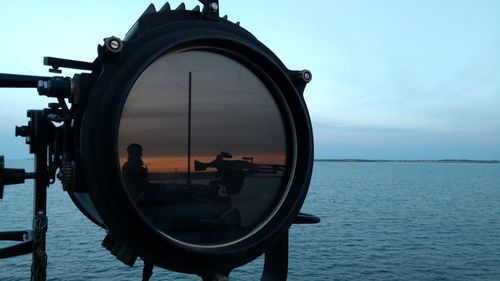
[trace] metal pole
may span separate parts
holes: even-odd
[[[288,263],[288,249],[289,235],[287,230],[283,235],[271,248],[267,250],[265,254],[264,269],[262,274],[261,281],[287,281]]]
[[[189,72],[189,80],[188,101],[188,155],[187,176],[187,185],[190,186],[191,182],[191,106],[192,78],[192,72]]]
[[[0,73],[0,88],[6,87],[7,88],[36,88],[39,80],[47,81],[52,77],[36,76],[22,75],[14,74],[10,74]]]
[[[46,249],[46,236],[47,226],[46,205],[48,181],[47,152],[48,133],[49,125],[43,110],[31,110],[28,113],[32,121],[32,138],[31,140],[35,156],[35,171],[36,175],[35,179],[34,196],[34,216],[33,220],[34,248],[32,258],[31,277],[31,281],[46,281],[47,260]]]

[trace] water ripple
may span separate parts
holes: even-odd
[[[423,281],[500,280],[500,165],[486,165],[366,163],[316,163],[309,194],[302,211],[320,216],[322,220],[319,225],[293,225],[290,231],[289,280],[323,281],[328,280],[348,281],[369,280],[419,280]],[[140,280],[142,269],[140,260],[134,268],[123,265],[99,245],[106,233],[82,216],[57,184],[48,191],[49,228],[47,249],[49,257],[48,281],[77,280]],[[0,230],[31,228],[32,192],[31,184],[24,188],[6,189],[5,198],[0,204]],[[0,281],[29,280],[31,256],[0,260]],[[263,264],[262,257],[231,273],[231,281],[248,281],[259,280]],[[152,280],[170,280],[193,281],[199,278],[155,268]]]

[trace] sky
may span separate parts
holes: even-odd
[[[313,125],[316,158],[415,159],[500,159],[500,1],[425,0],[421,1],[334,1],[330,0],[310,1],[220,1],[221,15],[227,14],[232,21],[238,21],[278,55],[288,68],[296,70],[310,69],[314,78],[308,85],[304,94]],[[96,56],[97,45],[102,43],[103,38],[114,35],[121,39],[151,1],[4,1],[0,7],[0,73],[13,73],[33,75],[50,75],[42,62],[44,55],[87,61],[92,61]],[[11,159],[30,157],[23,139],[14,137],[14,126],[26,124],[25,110],[44,107],[51,99],[38,96],[34,89],[0,89],[0,153]],[[184,1],[189,9],[198,4],[198,1]],[[158,9],[163,5],[163,1],[152,1]],[[181,1],[171,1],[171,6],[176,7]],[[72,76],[73,72],[64,71],[63,75]]]

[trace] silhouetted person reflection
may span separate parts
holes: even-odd
[[[141,145],[135,143],[131,143],[127,148],[128,155],[128,159],[125,163],[122,168],[122,172],[125,184],[131,196],[135,200],[133,201],[137,200],[143,190],[147,185],[149,181],[148,178],[148,170],[142,159],[142,155],[143,149]]]
[[[149,182],[148,177],[148,170],[142,159],[142,155],[143,149],[141,145],[135,143],[131,143],[127,148],[128,155],[128,159],[122,167],[122,172],[126,187],[128,190],[132,198],[136,203],[144,190],[147,186]],[[153,273],[153,269],[154,265],[145,261],[144,260],[144,264],[142,280],[145,281],[150,280]]]

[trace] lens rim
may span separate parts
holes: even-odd
[[[151,62],[138,76],[136,81],[141,78],[143,73],[148,69],[150,65],[154,63],[159,59],[164,59],[171,55],[176,55],[180,53],[185,53],[189,55],[189,52],[201,52],[218,55],[239,64],[243,68],[247,70],[252,74],[262,83],[267,91],[264,95],[270,95],[276,106],[282,122],[283,127],[286,152],[286,161],[285,165],[287,168],[280,178],[288,180],[281,183],[277,193],[267,207],[268,210],[264,211],[260,217],[265,219],[260,219],[256,225],[252,230],[238,238],[231,241],[217,244],[189,243],[159,230],[155,228],[153,222],[150,226],[161,234],[174,241],[187,247],[201,248],[218,248],[234,244],[249,237],[259,230],[276,213],[290,188],[291,181],[289,180],[291,172],[289,168],[293,168],[295,165],[294,153],[295,139],[294,135],[289,131],[293,131],[293,124],[288,124],[291,120],[289,109],[284,106],[285,102],[280,93],[272,93],[277,89],[271,89],[250,69],[243,63],[246,59],[238,54],[224,49],[207,46],[196,46],[183,49],[178,49],[166,54],[162,54]],[[123,116],[123,111],[127,103],[128,97],[132,89],[129,89],[125,97],[118,106],[121,107],[120,122]],[[135,205],[137,211],[142,215],[145,220],[148,220],[141,210]],[[122,176],[122,186],[126,185]],[[282,115],[286,115],[288,118],[284,119]],[[247,60],[245,63],[248,64]]]

